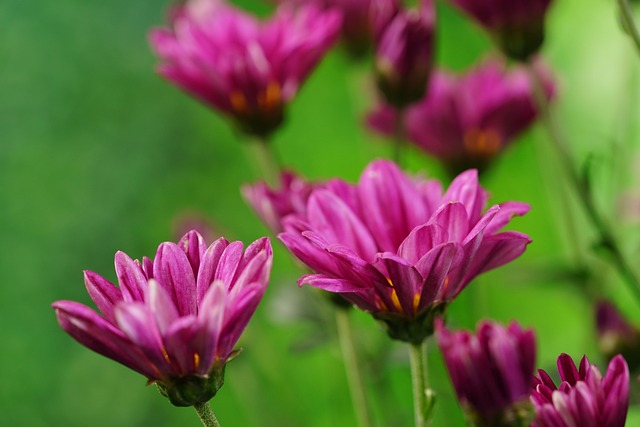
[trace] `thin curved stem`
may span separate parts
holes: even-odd
[[[406,140],[404,125],[405,108],[397,108],[396,112],[396,116],[394,125],[393,142],[394,146],[393,151],[393,159],[398,166],[402,167],[403,159],[403,154],[405,150]]]
[[[589,185],[578,174],[573,164],[569,148],[551,112],[547,96],[544,91],[543,84],[538,74],[530,63],[528,67],[536,101],[539,108],[542,121],[558,154],[561,163],[569,179],[569,183],[573,188],[589,219],[599,235],[599,245],[609,253],[613,265],[618,271],[625,281],[629,290],[640,304],[640,279],[627,260],[622,251],[610,226],[600,213],[593,198]]]
[[[628,0],[617,0],[618,6],[620,10],[620,14],[625,28],[633,42],[638,54],[640,54],[640,33],[637,28],[631,7]]]
[[[273,150],[266,138],[257,138],[249,142],[251,151],[252,162],[256,165],[263,180],[270,186],[278,186],[280,179],[280,172],[281,168]]]
[[[421,343],[409,343],[413,395],[414,405],[415,427],[428,427],[430,424],[430,415],[432,408],[432,397],[428,388],[427,373],[426,348],[426,340]]]
[[[347,377],[351,397],[359,427],[372,427],[371,420],[365,392],[353,338],[349,313],[349,309],[344,307],[335,307],[334,310],[336,319],[338,335]]]
[[[217,419],[214,414],[209,402],[203,402],[205,403],[195,404],[194,408],[204,427],[221,427]]]

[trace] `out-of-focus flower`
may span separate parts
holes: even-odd
[[[178,244],[167,242],[160,244],[154,260],[145,257],[142,262],[135,261],[122,252],[115,254],[115,265],[119,288],[92,271],[85,271],[85,282],[88,292],[101,314],[82,304],[70,301],[58,301],[53,304],[60,326],[81,344],[140,373],[156,384],[160,390],[176,406],[187,406],[207,402],[223,384],[225,364],[235,356],[234,347],[256,308],[266,288],[272,263],[272,250],[268,238],[259,239],[243,250],[242,242],[229,243],[222,237],[208,247],[197,232],[193,231],[186,234]]]
[[[619,355],[612,359],[604,377],[595,366],[591,365],[585,355],[581,361],[578,369],[569,355],[561,354],[557,361],[558,370],[561,380],[561,385],[557,388],[553,381],[545,371],[539,370],[539,377],[535,377],[535,387],[531,394],[531,399],[536,411],[536,418],[531,427],[624,427],[629,403],[629,371],[625,359]]]
[[[484,321],[480,324],[475,335],[467,331],[454,332],[447,329],[439,318],[436,323],[437,339],[452,382],[459,400],[467,413],[473,425],[478,427],[509,426],[528,426],[532,413],[529,402],[529,396],[533,382],[536,353],[535,335],[532,329],[523,329],[515,321],[506,327],[496,323]]]
[[[435,14],[435,8],[432,0],[422,0],[418,10],[401,10],[386,27],[381,36],[376,51],[375,66],[378,86],[388,103],[397,107],[402,108],[422,98],[424,94],[432,67],[434,38]]]
[[[640,332],[638,328],[628,322],[619,311],[611,302],[604,300],[598,300],[595,307],[596,325],[600,350],[607,360],[611,360],[616,354],[622,354],[628,362],[632,371],[640,365]]]
[[[220,232],[219,227],[210,220],[204,213],[196,210],[186,210],[176,214],[172,221],[172,231],[171,235],[177,240],[179,239],[190,231],[196,231],[203,237],[204,241],[214,241],[224,234]]]
[[[456,75],[440,70],[433,74],[427,95],[420,101],[408,108],[404,117],[405,133],[410,141],[442,162],[453,175],[469,168],[476,168],[482,172],[514,140],[536,120],[537,114],[531,79],[523,66],[507,70],[505,64],[495,59],[490,59],[463,75]],[[384,135],[392,135],[397,114],[393,108],[383,104],[368,117],[368,125]],[[551,97],[555,91],[548,76],[545,80],[547,96]]]
[[[544,19],[551,0],[449,0],[474,19],[491,34],[497,44],[508,57],[517,60],[526,60],[540,48],[544,39]]]
[[[162,60],[157,71],[170,81],[207,104],[231,117],[248,133],[264,137],[276,129],[283,120],[286,106],[296,94],[300,86],[338,37],[341,19],[339,12],[332,10],[323,10],[314,5],[302,6],[296,10],[285,5],[279,8],[270,20],[263,22],[219,0],[192,0],[176,10],[172,15],[171,29],[155,29],[150,34],[150,42],[155,52]]]
[[[265,182],[259,182],[249,185],[244,185],[241,190],[244,199],[258,216],[275,235],[283,231],[282,222],[283,218],[291,214],[299,214],[304,215],[306,211],[307,201],[311,192],[314,188],[318,188],[320,184],[308,182],[289,171],[286,171],[281,174],[281,189],[275,189],[269,188]]]
[[[285,232],[278,237],[298,258],[316,273],[304,276],[299,281],[340,295],[385,323],[390,337],[419,344],[433,332],[433,320],[464,288],[477,275],[511,261],[522,254],[530,240],[526,235],[512,231],[497,233],[515,215],[522,215],[530,209],[527,204],[511,202],[493,206],[483,213],[488,196],[478,183],[476,171],[471,170],[459,175],[443,195],[440,183],[407,176],[391,161],[379,160],[373,162],[365,169],[358,184],[353,185],[337,179],[331,180],[322,188],[313,190],[308,200],[306,214],[291,214],[283,220]]]

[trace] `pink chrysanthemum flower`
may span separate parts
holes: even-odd
[[[640,365],[640,330],[626,319],[614,304],[607,300],[601,299],[596,302],[595,309],[596,326],[599,348],[602,354],[607,360],[611,360],[615,355],[622,354],[628,362],[632,371]]]
[[[526,60],[534,53],[538,51],[544,40],[544,19],[548,8],[552,0],[449,0],[473,18],[493,36],[497,43],[507,56],[517,60]]]
[[[531,394],[531,399],[536,411],[536,418],[531,427],[624,427],[629,403],[629,371],[625,359],[619,355],[612,359],[604,377],[595,366],[591,365],[585,355],[581,361],[578,369],[569,355],[561,354],[557,361],[558,371],[560,375],[561,383],[558,388],[545,371],[539,370],[539,378],[535,377],[535,387]]]
[[[85,271],[85,285],[100,314],[83,304],[71,301],[58,301],[53,304],[60,326],[81,344],[142,374],[176,405],[187,406],[207,402],[222,385],[225,365],[234,355],[234,347],[261,299],[267,285],[272,262],[272,250],[268,238],[259,239],[244,249],[241,241],[230,243],[221,237],[208,247],[196,231],[190,231],[177,244],[168,242],[160,244],[153,260],[145,257],[142,262],[135,261],[121,251],[115,255],[115,265],[119,288],[95,272]]]
[[[483,213],[488,194],[479,186],[476,171],[470,170],[458,176],[443,195],[440,182],[408,177],[391,161],[379,160],[371,163],[363,173],[358,184],[353,185],[337,179],[327,182],[325,187],[311,191],[305,214],[292,214],[284,219],[284,231],[278,237],[298,258],[316,273],[301,277],[299,281],[340,295],[384,322],[393,338],[418,343],[433,332],[433,317],[454,299],[475,276],[511,261],[522,254],[530,240],[526,235],[514,231],[498,232],[515,215],[522,215],[530,209],[527,204],[511,202],[493,206]]]
[[[283,231],[282,221],[287,215],[296,214],[304,215],[306,211],[307,201],[313,189],[322,186],[318,183],[313,183],[306,181],[291,171],[286,171],[281,174],[280,180],[281,186],[277,189],[271,188],[263,181],[248,185],[244,185],[241,189],[242,194],[245,200],[257,215],[275,235]]]
[[[378,86],[387,101],[398,108],[402,108],[419,100],[425,92],[432,67],[433,59],[435,20],[435,8],[432,0],[422,0],[417,10],[403,9],[394,17],[381,34],[376,50],[375,66]]]
[[[486,320],[479,325],[476,334],[466,331],[449,331],[440,320],[436,325],[438,343],[458,398],[474,426],[482,427],[522,425],[531,415],[529,396],[533,382],[536,354],[535,336],[533,330],[523,328],[514,321],[507,327]]]
[[[248,133],[264,137],[277,128],[283,120],[286,105],[293,99],[302,83],[337,39],[341,21],[339,12],[332,10],[321,10],[314,5],[302,6],[297,9],[284,5],[267,21],[261,22],[253,16],[234,8],[221,0],[191,0],[172,13],[171,29],[155,29],[150,34],[150,43],[162,62],[157,71],[167,79],[205,103],[233,118]]]
[[[409,141],[440,160],[453,175],[472,167],[483,171],[513,141],[535,121],[538,115],[530,78],[524,67],[515,67],[509,71],[501,61],[490,59],[462,76],[439,70],[433,74],[427,94],[422,100],[410,106],[405,114],[404,127]],[[397,114],[394,108],[383,105],[369,115],[368,124],[377,131],[386,135],[393,134]],[[555,89],[547,77],[546,84],[547,97],[551,97]]]

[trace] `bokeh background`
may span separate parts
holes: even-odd
[[[209,220],[218,234],[248,242],[268,233],[241,199],[239,186],[256,178],[241,136],[223,119],[154,75],[154,60],[147,43],[147,30],[163,23],[167,0],[46,1],[2,0],[0,8],[0,420],[6,426],[197,426],[198,420],[190,408],[173,408],[143,377],[78,345],[59,328],[50,304],[59,298],[90,302],[83,285],[82,270],[91,269],[114,281],[113,254],[121,249],[134,258],[153,255],[159,242],[176,239],[176,225],[182,217]],[[559,223],[574,221],[586,256],[591,236],[583,216],[566,212],[575,201],[561,202],[553,195],[558,177],[543,130],[535,127],[509,149],[483,181],[496,202],[513,199],[529,202],[534,209],[525,217],[513,220],[512,227],[529,234],[535,240],[521,259],[506,268],[480,277],[450,308],[451,325],[471,328],[479,318],[515,319],[538,330],[539,366],[553,370],[555,358],[563,351],[579,358],[584,352],[603,368],[594,337],[592,307],[566,270],[570,242]],[[274,241],[276,252],[272,280],[264,301],[241,341],[245,351],[227,367],[227,383],[211,403],[223,426],[355,426],[330,310],[311,289],[296,287],[297,272],[287,253]],[[613,219],[619,193],[640,194],[634,153],[638,142],[639,59],[619,27],[614,0],[561,0],[551,7],[544,53],[558,80],[557,112],[580,162],[590,157],[601,209]],[[374,99],[367,61],[355,64],[338,48],[319,66],[289,110],[289,121],[272,141],[283,163],[310,178],[342,177],[354,181],[370,159],[391,154],[389,144],[365,130],[362,118]],[[368,316],[354,312],[355,329],[379,426],[404,426],[412,424],[409,366],[404,346],[390,342]],[[437,63],[461,71],[485,56],[492,47],[487,37],[447,4],[438,2]],[[430,365],[433,386],[440,394],[435,426],[464,426],[437,352],[432,344]],[[588,257],[609,292],[630,318],[640,321],[638,306],[601,261]],[[637,212],[616,223],[629,251],[637,261]],[[411,153],[409,169],[444,179],[443,169],[417,150]],[[263,15],[271,6],[255,0],[236,2]],[[640,425],[639,411],[633,408],[627,426]]]

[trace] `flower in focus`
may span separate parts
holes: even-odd
[[[499,426],[521,426],[530,419],[529,396],[532,385],[535,366],[536,347],[534,331],[530,329],[526,330],[513,321],[507,328],[497,323],[484,321],[480,324],[475,335],[467,331],[454,332],[447,329],[439,318],[436,323],[437,339],[452,382],[459,400],[467,412],[474,426],[482,427]]]
[[[275,235],[283,231],[282,222],[283,218],[291,214],[299,214],[303,215],[306,211],[307,201],[313,189],[321,185],[308,182],[289,171],[286,171],[281,174],[281,189],[271,189],[263,182],[243,186],[241,190],[244,199],[258,216]]]
[[[530,208],[524,203],[510,202],[493,206],[483,213],[488,196],[478,183],[476,171],[471,170],[459,175],[443,195],[440,183],[407,176],[394,163],[384,160],[373,161],[365,170],[358,184],[353,185],[337,179],[328,181],[324,187],[311,191],[305,214],[292,214],[283,219],[284,231],[278,237],[295,255],[315,273],[299,278],[299,284],[307,284],[338,294],[383,322],[392,338],[419,343],[433,332],[433,320],[463,289],[476,276],[513,260],[523,253],[530,240],[526,235],[514,231],[498,232],[515,215],[524,215]]]
[[[637,368],[640,361],[640,330],[630,323],[611,302],[604,300],[599,300],[596,304],[595,311],[598,342],[600,350],[607,360],[611,360],[616,354],[622,354],[629,362],[629,366],[632,371]]]
[[[501,61],[491,59],[463,75],[456,75],[443,71],[436,71],[432,76],[427,95],[420,101],[407,109],[405,116],[405,132],[409,140],[420,148],[439,159],[453,175],[469,168],[476,168],[480,171],[484,171],[504,149],[536,120],[538,114],[529,75],[523,67],[516,67],[509,71]],[[392,135],[397,112],[391,106],[383,105],[369,115],[368,125],[384,135]],[[553,95],[554,88],[547,77],[545,84],[548,98]]]
[[[168,242],[160,244],[154,260],[145,257],[142,262],[135,261],[122,252],[115,254],[115,265],[119,288],[94,272],[86,271],[84,277],[88,292],[101,314],[82,304],[71,301],[58,301],[53,304],[60,326],[81,344],[146,376],[150,382],[155,382],[161,391],[176,406],[187,406],[207,402],[223,384],[225,364],[235,356],[234,347],[256,308],[266,288],[272,263],[272,250],[268,238],[262,238],[249,245],[243,253],[243,242],[230,243],[221,237],[208,247],[198,232],[190,231],[177,244]]]
[[[262,137],[267,136],[282,123],[286,106],[296,94],[300,86],[338,37],[341,20],[339,12],[332,10],[323,11],[314,5],[302,6],[297,9],[284,5],[278,9],[272,18],[264,22],[219,0],[191,0],[172,13],[171,29],[155,29],[150,34],[150,41],[155,53],[163,60],[157,71],[173,83],[207,104],[233,118],[245,132]]]
[[[388,103],[397,107],[402,108],[420,99],[424,94],[427,86],[428,78],[432,68],[435,18],[435,9],[432,0],[422,0],[418,10],[401,10],[386,27],[382,33],[377,47],[375,64],[378,86]]]
[[[544,19],[551,0],[449,0],[474,19],[491,34],[497,44],[508,57],[517,60],[526,60],[540,48],[544,39]]]
[[[558,370],[561,380],[560,386],[556,387],[553,381],[545,371],[539,370],[539,376],[534,379],[535,387],[531,394],[531,399],[536,411],[536,418],[531,427],[572,427],[577,426],[592,427],[624,427],[629,403],[629,371],[625,359],[619,355],[612,359],[604,377],[595,366],[591,365],[585,355],[577,369],[571,357],[566,354],[561,354],[557,361]]]

